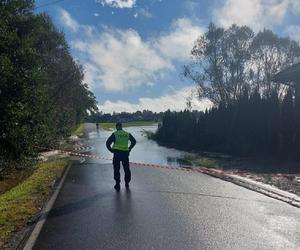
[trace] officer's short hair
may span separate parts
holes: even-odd
[[[116,129],[118,127],[122,128],[122,123],[121,122],[117,122],[116,125]]]

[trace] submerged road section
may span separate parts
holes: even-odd
[[[296,208],[284,203],[224,181],[198,173],[191,173],[151,168],[136,167],[132,166],[132,182],[129,190],[125,189],[123,181],[120,193],[113,189],[113,173],[111,164],[94,160],[88,160],[83,163],[72,166],[56,202],[36,242],[34,249],[149,249],[239,249],[300,249],[300,209]],[[89,141],[96,148],[100,141]]]

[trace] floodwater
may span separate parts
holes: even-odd
[[[184,160],[185,156],[189,155],[189,153],[182,151],[158,145],[156,142],[147,138],[145,131],[155,132],[158,126],[145,126],[143,127],[130,127],[123,129],[125,130],[133,135],[137,141],[136,145],[133,149],[130,154],[130,161],[135,162],[155,164],[177,166],[185,166],[190,164]],[[105,145],[106,140],[110,136],[113,131],[109,131],[101,129],[97,130],[96,131],[96,127],[91,128],[87,134],[87,141],[84,143],[89,146],[93,146],[94,148],[92,153],[95,153],[99,156],[112,158],[112,154],[108,151]]]

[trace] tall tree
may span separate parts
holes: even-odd
[[[298,43],[288,38],[280,38],[270,30],[263,30],[255,35],[251,47],[251,56],[250,65],[252,76],[252,82],[249,82],[249,84],[254,84],[250,87],[254,88],[258,88],[265,96],[270,96],[274,89],[280,94],[282,90],[284,94],[286,89],[285,87],[278,84],[272,83],[272,76],[284,68],[293,64],[299,59],[300,55],[300,47]]]
[[[222,103],[226,105],[237,99],[242,92],[247,78],[246,64],[250,57],[249,49],[253,35],[253,33],[251,29],[245,26],[241,27],[234,25],[228,29],[218,28],[213,24],[211,22],[206,33],[198,38],[191,52],[193,58],[192,63],[184,67],[184,75],[192,80],[198,85],[200,98],[209,98],[214,104],[218,105]]]
[[[19,159],[36,151],[35,146],[48,143],[54,143],[61,137],[69,134],[72,128],[82,120],[89,109],[93,111],[97,110],[96,101],[94,96],[83,82],[84,77],[82,67],[73,60],[63,34],[57,31],[50,18],[45,14],[33,14],[33,1],[25,0],[12,0],[0,2],[0,118],[0,160]]]

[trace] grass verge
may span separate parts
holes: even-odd
[[[64,169],[67,165],[69,161],[67,160],[56,160],[54,161],[41,163],[35,166],[35,170],[33,174],[21,183],[0,196],[0,249],[13,233],[19,230],[23,227],[35,217],[41,209],[45,200],[47,199],[51,192],[55,182],[61,176]]]
[[[207,157],[198,157],[200,158],[192,157],[186,157],[186,160],[197,166],[201,166],[215,168],[219,169],[222,168],[222,164],[219,160],[213,159],[211,159]]]
[[[79,137],[82,137],[84,134],[84,123],[81,123],[75,130],[73,134]]]
[[[18,169],[17,168],[13,168],[8,171],[5,173],[3,173],[2,178],[3,178],[0,182],[0,196],[7,191],[11,189],[15,186],[22,182],[30,176],[31,176],[35,169],[30,166],[30,167],[26,167]]]
[[[152,126],[157,124],[157,122],[153,121],[133,121],[131,122],[123,123],[123,127],[128,127],[145,126]],[[115,124],[117,123],[100,123],[100,127],[107,130],[115,129]]]
[[[220,154],[206,153],[192,156],[188,156],[184,159],[189,162],[195,166],[200,166],[217,169],[221,169],[230,173],[243,176],[256,181],[274,186],[280,189],[296,194],[300,196],[300,182],[297,176],[289,176],[288,174],[290,170],[293,173],[299,173],[298,175],[300,177],[300,173],[296,171],[297,165],[299,168],[299,163],[294,166],[290,166],[291,164],[280,163],[264,161],[266,162],[261,162],[257,160],[241,159]],[[283,166],[280,165],[285,165],[285,169]],[[280,170],[282,171],[275,171]]]

